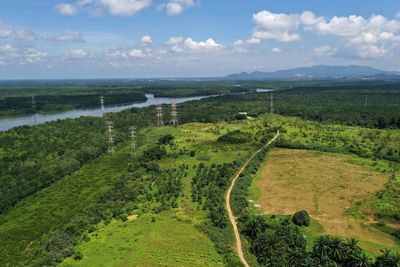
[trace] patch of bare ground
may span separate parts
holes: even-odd
[[[390,248],[398,246],[394,238],[369,226],[369,221],[355,220],[345,213],[346,209],[354,206],[356,202],[369,199],[374,193],[383,187],[388,178],[388,174],[372,171],[365,167],[349,163],[346,156],[323,153],[313,151],[285,149],[275,149],[270,155],[267,163],[263,166],[261,176],[257,183],[262,195],[257,203],[261,204],[261,209],[264,214],[279,214],[290,215],[300,210],[307,210],[312,218],[318,221],[324,229],[324,234],[346,237],[354,237],[360,240],[373,250],[379,252],[379,246],[382,245]]]

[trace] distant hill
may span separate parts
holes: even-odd
[[[313,80],[336,79],[400,79],[400,73],[381,70],[370,67],[353,65],[347,66],[338,66],[316,65],[318,66],[307,67],[303,67],[272,72],[262,72],[258,71],[237,73],[226,76],[222,79],[233,80]]]

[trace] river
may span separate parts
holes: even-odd
[[[126,109],[133,108],[138,108],[147,107],[152,105],[163,104],[181,103],[189,101],[198,100],[205,98],[212,97],[212,96],[187,97],[181,98],[155,97],[151,94],[146,94],[147,100],[145,102],[122,105],[107,106],[103,109],[99,106],[98,108],[84,109],[77,109],[63,112],[46,114],[37,114],[7,118],[0,119],[0,131],[5,131],[18,126],[29,125],[34,125],[57,120],[70,119],[77,118],[83,116],[95,116],[100,117],[105,113],[114,112],[118,112]]]

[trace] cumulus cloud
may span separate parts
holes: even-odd
[[[185,38],[180,36],[176,37],[170,37],[166,43],[166,44],[170,46],[170,49],[174,52],[191,51],[196,52],[221,50],[225,47],[223,45],[218,43],[214,40],[211,38],[209,38],[205,41],[196,41],[189,37]]]
[[[39,62],[43,60],[47,57],[47,52],[34,48],[31,47],[27,48],[18,48],[14,46],[11,44],[5,44],[0,46],[0,54],[2,58],[2,60],[5,59],[11,62],[18,62],[22,64],[27,63],[34,63]]]
[[[28,48],[25,53],[26,59],[28,62],[33,63],[39,62],[43,60],[47,57],[48,53],[41,50],[34,48]]]
[[[41,39],[41,35],[35,32],[30,30],[21,29],[16,31],[15,36],[17,39],[30,42]]]
[[[274,53],[281,53],[282,51],[282,49],[277,47],[273,48],[270,50]]]
[[[67,4],[63,3],[55,6],[56,11],[61,14],[66,16],[70,16],[75,15],[78,11],[78,7],[72,4]]]
[[[218,50],[223,49],[223,45],[217,43],[211,38],[210,38],[205,41],[200,41],[198,42],[189,37],[183,42],[185,48],[195,51],[214,50]]]
[[[148,7],[152,4],[152,0],[100,0],[100,4],[101,4],[108,9],[108,10],[112,15],[125,16],[129,15],[133,15],[144,9]]]
[[[129,53],[130,56],[134,58],[140,58],[144,57],[144,54],[142,50],[138,49],[132,49]]]
[[[256,26],[252,36],[254,40],[273,39],[278,41],[287,42],[296,41],[300,39],[300,35],[294,32],[299,29],[299,20],[297,14],[293,14],[273,13],[265,10],[257,13],[253,15],[253,21]]]
[[[15,47],[11,44],[3,44],[5,45],[0,45],[0,53],[4,54],[5,53],[13,53],[18,51],[18,48]]]
[[[45,39],[50,41],[65,42],[77,42],[81,43],[86,42],[86,41],[81,33],[77,32],[68,32],[63,34],[59,34],[47,35],[45,38]]]
[[[185,37],[180,36],[176,36],[174,37],[170,37],[166,43],[168,45],[175,45],[183,42],[184,38]]]
[[[104,55],[106,58],[113,59],[124,59],[128,58],[128,53],[120,49],[112,49],[114,50],[109,50],[104,53]]]
[[[69,16],[77,14],[80,11],[86,11],[93,15],[98,15],[102,13],[102,10],[105,10],[112,15],[119,16],[129,16],[134,15],[143,10],[147,8],[152,5],[152,0],[78,0],[74,3],[69,3],[71,4],[64,3],[57,5],[55,8],[60,14]]]
[[[195,5],[195,1],[193,0],[169,0],[165,5],[166,12],[169,16],[173,16],[181,14],[183,11]]]
[[[302,30],[307,31],[319,35],[329,35],[341,38],[342,51],[347,50],[347,53],[351,53],[361,58],[378,57],[390,54],[390,50],[400,42],[400,18],[389,19],[381,15],[373,15],[368,18],[356,15],[344,16],[334,16],[329,19],[322,16],[318,16],[309,10],[299,14],[274,13],[264,10],[253,15],[253,21],[255,25],[250,39],[238,44],[240,47],[251,43],[250,40],[254,43],[265,39],[269,39],[284,42],[290,42],[300,40],[301,38],[300,34]],[[321,54],[327,54],[327,51],[317,51],[313,51],[314,55]]]
[[[313,50],[312,55],[317,57],[324,56],[330,56],[334,54],[335,49],[328,45],[324,45],[326,46],[315,47]]]
[[[0,21],[0,38],[7,38],[11,36],[13,32],[12,29],[7,26],[3,25]]]
[[[152,37],[148,35],[144,35],[146,36],[141,37],[140,42],[142,45],[147,45],[152,44],[153,40],[152,42]]]
[[[65,56],[69,58],[82,59],[89,57],[90,53],[88,51],[81,49],[76,49],[68,51],[65,54]]]

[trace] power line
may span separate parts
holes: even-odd
[[[113,123],[112,121],[108,121],[106,122],[107,128],[108,146],[108,151],[110,154],[114,154],[115,153],[114,140],[113,132],[114,130]]]
[[[178,124],[178,115],[177,106],[175,102],[173,102],[171,106],[171,116],[170,125],[172,125],[177,126]]]
[[[270,113],[274,113],[273,98],[273,93],[271,93],[270,98]]]
[[[131,150],[130,152],[131,158],[134,158],[134,155],[136,151],[136,131],[137,127],[133,126],[130,127],[131,143]]]
[[[104,96],[101,96],[100,99],[100,106],[102,111],[104,111]]]
[[[162,126],[164,124],[163,119],[163,110],[161,104],[158,104],[156,108],[156,109],[157,125],[160,126]]]

